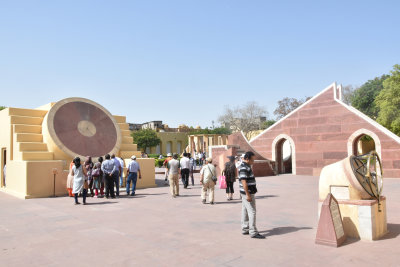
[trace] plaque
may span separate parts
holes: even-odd
[[[333,195],[330,192],[322,204],[321,213],[318,225],[317,233],[315,243],[319,244],[337,247],[341,245],[346,239],[346,235],[345,235],[339,206],[337,201]]]
[[[350,195],[349,188],[348,186],[330,186],[330,193],[337,199],[344,200],[348,200],[350,199]]]

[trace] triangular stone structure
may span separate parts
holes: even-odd
[[[319,176],[322,168],[327,165],[342,159],[353,153],[355,144],[360,137],[366,134],[374,139],[376,150],[381,157],[385,177],[400,178],[400,138],[378,123],[356,109],[342,102],[342,96],[341,87],[333,83],[325,89],[256,137],[249,142],[257,152],[266,158],[276,161],[278,156],[277,146],[285,139],[289,141],[292,149],[292,173],[299,175],[310,175]]]

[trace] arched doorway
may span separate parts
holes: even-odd
[[[177,153],[180,154],[182,153],[182,143],[183,142],[179,141],[177,143]]]
[[[371,151],[376,151],[381,159],[382,159],[381,154],[381,146],[380,141],[378,137],[374,132],[364,129],[360,129],[352,134],[349,138],[347,143],[348,155],[361,155],[369,153]]]
[[[170,141],[168,141],[166,145],[166,152],[168,153],[172,153],[172,142]]]
[[[296,169],[295,148],[293,139],[286,135],[282,134],[274,139],[272,146],[272,157],[275,161],[277,174],[296,174]]]

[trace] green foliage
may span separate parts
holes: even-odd
[[[156,131],[149,129],[143,129],[130,133],[133,138],[133,143],[137,144],[140,149],[144,150],[148,147],[154,147],[160,144],[161,140],[157,137]]]
[[[5,106],[0,106],[0,110],[2,110],[6,108]]]
[[[216,127],[218,128],[210,129],[206,128],[204,129],[192,130],[190,133],[191,135],[196,134],[224,134],[228,135],[231,134],[231,130],[227,128],[223,127]]]
[[[379,114],[377,118],[377,121],[384,126],[396,134],[400,136],[400,65],[395,65],[391,74],[388,78],[383,81],[383,88],[378,95],[375,100],[376,105],[379,110]]]
[[[274,120],[268,120],[264,122],[263,122],[261,126],[261,129],[264,130],[268,128],[273,125],[276,121]]]
[[[359,88],[355,90],[351,98],[351,105],[373,119],[376,120],[378,116],[379,110],[376,104],[375,99],[379,95],[383,88],[383,83],[390,75],[382,75],[381,77],[376,77],[374,80],[370,80],[365,83]]]
[[[161,168],[163,165],[164,160],[165,162],[165,158],[161,159],[155,159],[155,167],[157,167]]]

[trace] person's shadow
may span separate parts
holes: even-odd
[[[258,232],[261,234],[264,234],[264,236],[269,237],[267,236],[281,235],[290,233],[295,232],[302,230],[308,230],[313,228],[311,227],[297,227],[290,226],[286,227],[278,227],[268,230]]]

